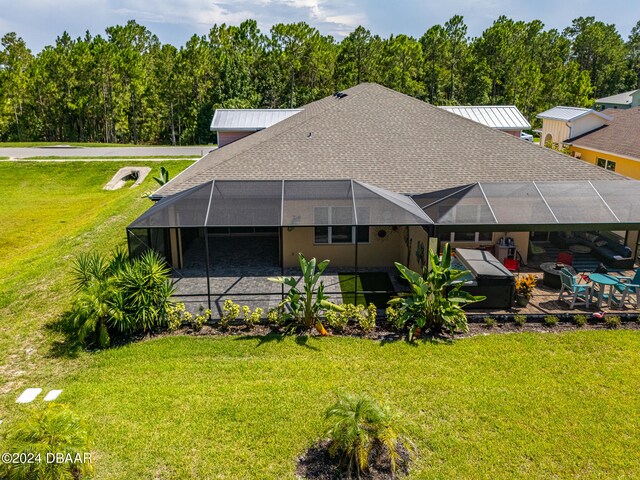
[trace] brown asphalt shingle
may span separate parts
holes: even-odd
[[[630,157],[640,161],[640,107],[634,107],[629,109],[608,109],[603,112],[607,115],[613,117],[613,121],[610,122],[605,126],[594,131],[567,141],[577,147],[598,150],[604,152]]]
[[[155,196],[167,196],[214,179],[355,179],[400,193],[423,193],[474,182],[618,179],[624,178],[613,173],[551,150],[534,145],[376,84],[362,84],[344,91],[348,95],[342,98],[331,96],[305,106],[304,111],[265,129],[210,153],[156,192]]]

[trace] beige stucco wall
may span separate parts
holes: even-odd
[[[605,120],[594,114],[589,114],[572,122],[568,122],[564,120],[543,119],[543,124],[541,134],[541,146],[544,146],[547,134],[551,134],[552,138],[552,142],[562,146],[563,141],[583,134],[596,129],[605,124]]]
[[[319,260],[331,259],[331,266],[338,267],[353,267],[355,262],[355,244],[314,244],[314,229],[310,227],[295,227],[291,229],[283,229],[283,258],[285,267],[298,267],[298,253],[302,252],[307,258],[315,257]],[[404,227],[399,227],[394,230],[392,227],[370,227],[370,243],[358,243],[358,267],[392,267],[394,261],[402,261],[400,253],[401,244],[405,242],[402,236]],[[384,230],[387,234],[382,239],[378,234],[379,230]]]
[[[409,262],[409,268],[415,271],[421,272],[423,267],[419,262],[417,252],[421,244],[423,247],[423,256],[425,264],[428,264],[429,258],[428,254],[429,244],[429,237],[422,227],[412,226],[409,229],[409,235],[411,247]],[[404,264],[406,263],[406,249],[405,254],[400,262]]]
[[[568,122],[564,121],[547,119],[543,119],[543,123],[542,128],[540,145],[544,146],[546,139],[547,135],[551,134],[553,144],[554,143],[559,143],[568,138],[569,136],[569,127],[565,124]]]
[[[252,131],[226,131],[224,132],[217,132],[217,139],[218,147],[222,147],[235,141],[250,135],[256,132]]]
[[[604,119],[601,118],[594,114],[590,114],[578,119],[574,121],[571,130],[570,134],[573,139],[578,136],[596,129],[600,127],[606,123]]]

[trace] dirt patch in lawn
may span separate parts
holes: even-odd
[[[332,459],[329,454],[330,440],[322,440],[306,451],[304,455],[299,458],[296,473],[299,477],[310,480],[339,480],[348,478],[345,473],[340,471],[337,458]],[[393,473],[388,455],[385,453],[379,454],[373,450],[369,462],[369,467],[368,471],[362,474],[359,478],[365,480],[383,480],[397,478],[397,474],[407,474],[410,463],[410,456],[408,451],[403,446],[399,450],[400,457],[396,470],[396,475]],[[354,471],[354,478],[356,478]]]

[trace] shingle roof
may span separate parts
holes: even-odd
[[[610,120],[610,117],[600,112],[591,109],[576,107],[556,106],[537,115],[538,118],[545,119],[559,120],[572,121],[590,114],[593,114],[606,120]]]
[[[463,117],[493,128],[508,130],[508,129],[515,130],[530,129],[531,125],[529,123],[516,106],[442,106],[440,108]]]
[[[170,195],[214,179],[336,179],[351,178],[399,193],[422,193],[480,181],[504,181],[617,179],[623,177],[557,152],[537,146],[450,113],[416,99],[375,84],[361,84],[347,90],[342,98],[331,96],[305,106],[303,111],[274,125],[212,152],[198,161],[156,192],[154,198]]]
[[[213,131],[250,131],[264,129],[289,117],[301,111],[300,109],[216,109],[212,121],[210,129]]]
[[[630,105],[632,102],[632,98],[633,94],[639,90],[630,91],[602,98],[596,100],[596,104],[597,103],[617,104],[622,105]]]
[[[614,119],[609,124],[598,129],[573,139],[569,139],[568,142],[578,147],[588,148],[625,156],[640,160],[640,107],[635,107],[628,109],[608,109],[604,111]]]

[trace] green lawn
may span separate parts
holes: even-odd
[[[26,163],[0,164],[0,187],[3,197],[0,219],[0,415],[0,432],[26,409],[13,403],[24,387],[62,388],[64,400],[87,421],[94,434],[96,473],[98,479],[293,478],[296,458],[323,433],[322,412],[338,392],[366,392],[390,404],[406,421],[420,452],[410,478],[634,478],[640,477],[640,396],[640,331],[585,331],[572,333],[489,335],[440,344],[383,343],[351,338],[222,338],[175,336],[145,341],[101,352],[70,352],[62,348],[60,335],[45,327],[70,304],[69,265],[75,254],[93,249],[105,251],[125,242],[124,227],[151,204],[141,194],[156,188],[150,177],[141,187],[108,192],[101,189],[117,169],[132,162]],[[148,162],[155,176],[162,164],[175,176],[190,161]]]
[[[83,368],[54,382],[43,379],[42,386],[64,388],[64,399],[88,420],[97,440],[97,478],[112,479],[147,478],[293,478],[296,458],[323,433],[322,412],[338,392],[366,392],[394,407],[409,424],[409,430],[421,453],[410,478],[637,478],[640,471],[640,400],[637,393],[640,388],[640,336],[636,331],[587,331],[578,333],[497,335],[460,340],[452,344],[421,343],[415,346],[402,342],[382,344],[368,340],[345,338],[211,338],[173,337],[145,342],[92,355],[83,362]]]
[[[161,165],[167,166],[173,177],[193,162],[187,161],[147,162],[154,169],[142,185],[133,189],[126,188],[114,191],[103,191],[103,187],[118,169],[133,162],[103,162],[93,161],[62,163],[30,162],[0,163],[0,191],[2,195],[2,207],[0,213],[0,326],[0,418],[2,418],[2,393],[27,385],[31,371],[40,369],[52,374],[56,368],[71,368],[71,363],[46,358],[56,336],[44,329],[43,325],[55,319],[69,304],[70,291],[68,282],[71,259],[80,252],[96,249],[105,251],[125,242],[125,226],[153,204],[141,195],[158,188],[151,176],[157,176]]]
[[[147,145],[135,144],[103,143],[79,142],[65,142],[61,141],[59,142],[0,142],[0,148],[18,148],[41,147],[51,147],[61,145],[67,145],[75,147],[107,147],[111,148],[118,147],[139,147]],[[181,145],[184,146],[201,146],[199,145]],[[148,145],[152,147],[156,145]],[[201,145],[206,147],[209,145]],[[169,145],[161,145],[164,146],[171,146]]]

